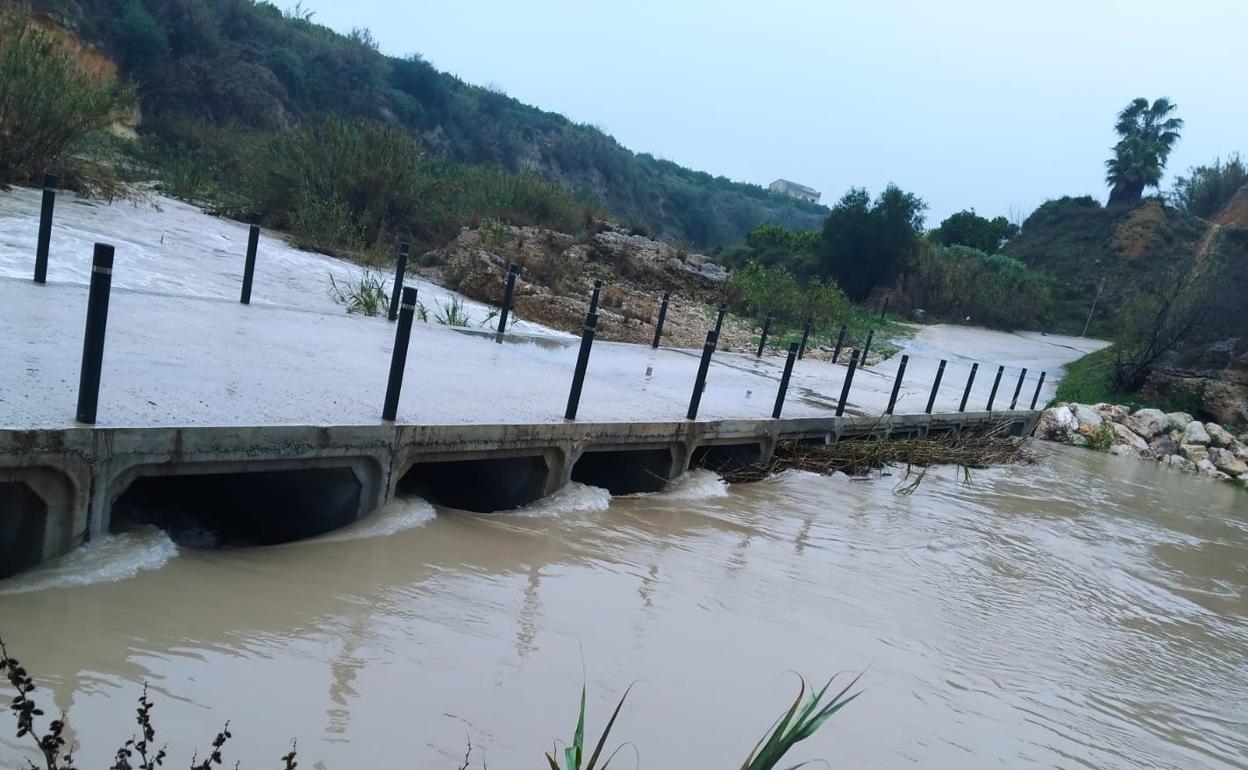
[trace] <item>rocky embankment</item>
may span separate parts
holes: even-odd
[[[699,347],[714,324],[717,304],[724,298],[727,271],[707,258],[666,242],[642,236],[605,222],[596,222],[587,235],[577,236],[538,228],[488,224],[476,229],[464,229],[449,245],[425,254],[423,271],[440,283],[471,298],[495,305],[501,304],[508,264],[518,264],[522,269],[513,300],[513,311],[519,318],[566,331],[578,332],[585,318],[594,280],[603,280],[596,337],[607,340],[648,344],[652,340],[661,296],[665,292],[672,293],[663,333],[664,344],[683,347]],[[757,345],[757,333],[749,323],[730,318],[721,334],[721,349],[745,350]]]
[[[1234,435],[1217,423],[1196,421],[1190,414],[1178,412],[1169,413],[1147,408],[1131,412],[1127,407],[1108,404],[1091,405],[1060,403],[1041,413],[1033,436],[1039,439],[1098,449],[1116,454],[1161,462],[1179,471],[1197,473],[1202,476],[1248,484],[1248,433]]]

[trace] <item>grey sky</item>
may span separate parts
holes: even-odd
[[[1169,96],[1188,124],[1170,162],[1164,187],[1190,166],[1248,147],[1248,89],[1242,77],[1244,30],[1248,28],[1248,0],[1051,0],[1023,3],[1010,0],[825,0],[638,0],[611,4],[580,0],[401,2],[394,0],[303,0],[317,21],[343,31],[366,26],[387,54],[420,53],[435,66],[476,84],[492,85],[525,102],[601,127],[626,146],[734,179],[764,184],[779,176],[814,186],[830,205],[850,186],[866,186],[874,195],[891,180],[929,202],[928,225],[963,207],[988,215],[1026,213],[1048,197],[1091,193],[1104,201],[1103,162],[1113,144],[1113,115],[1134,96]]]

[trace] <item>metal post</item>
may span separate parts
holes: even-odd
[[[808,319],[805,323],[803,329],[803,333],[800,345],[798,351],[798,358],[799,360],[803,359],[806,351],[809,336],[812,329],[812,320]]]
[[[931,414],[941,381],[942,381],[947,362],[943,358],[939,363],[937,371],[925,410],[925,414]]]
[[[832,359],[832,363],[837,363],[847,331],[846,326],[842,325],[839,331]]]
[[[1030,409],[1034,411],[1036,407],[1047,372],[1042,371],[1036,386],[1030,406]]]
[[[687,414],[687,419],[692,420],[696,418],[712,355],[717,345],[718,334],[713,330],[708,332],[696,377],[689,407]]]
[[[383,410],[383,420],[391,422],[395,421],[405,368],[411,330],[417,299],[417,287],[405,287],[402,292],[401,305],[398,319],[387,388]]]
[[[869,330],[868,335],[861,352],[860,361],[861,366],[865,368],[867,364],[867,356],[873,339],[874,331],[873,329]]]
[[[57,176],[50,174],[45,174],[40,217],[38,232],[34,282],[42,284],[46,282],[46,277],[49,254],[51,232],[55,200],[55,188],[58,182]]]
[[[1025,367],[1021,371],[1010,405],[1010,410],[1013,411],[1016,407],[1023,383],[1028,371]]]
[[[789,346],[788,353],[779,388],[773,409],[772,418],[776,420],[780,418],[795,361],[798,355],[799,346],[797,342],[792,342]]]
[[[849,365],[843,385],[836,411],[836,417],[843,416],[844,411],[850,390],[853,376],[859,361],[859,353],[856,349],[851,352],[851,357]]]
[[[1004,369],[1004,365],[999,365],[990,393],[986,408],[986,411],[991,412],[1002,376]]]
[[[969,374],[961,401],[958,410],[960,412],[964,412],[967,404],[974,380],[976,376],[978,368],[978,363],[973,363],[972,367]]]
[[[595,280],[593,286],[589,308],[588,312],[596,315],[599,301],[600,294],[603,284],[602,280]]]
[[[519,270],[518,266],[513,264],[509,267],[506,279],[506,285],[499,318],[499,322],[497,331],[500,335],[505,332],[506,326],[512,303],[516,278]]]
[[[240,300],[241,304],[249,304],[251,296],[260,229],[258,225],[252,224],[249,228],[248,240]]]
[[[893,414],[894,408],[899,395],[899,391],[908,363],[908,355],[903,354],[901,360],[885,413],[889,415]]]
[[[597,314],[591,309],[587,314],[582,331],[581,342],[565,414],[565,420],[575,420],[578,408],[589,358],[594,338],[597,318]],[[591,302],[591,308],[596,305],[597,285],[594,298]]]
[[[885,299],[880,314],[879,321],[882,322],[885,320],[885,316],[891,302],[891,295],[885,296]]]
[[[410,245],[406,242],[401,242],[397,260],[391,298],[388,313],[388,320],[393,322],[397,320],[406,267],[409,255]]]
[[[718,315],[714,331],[715,331],[717,337],[721,333],[726,311],[726,303],[721,303],[718,307]]]
[[[657,319],[655,332],[652,344],[652,348],[658,348],[667,311],[670,297],[670,293],[665,292],[662,298]]]
[[[97,242],[94,247],[82,357],[76,419],[79,423],[94,424],[96,420],[103,354],[114,257],[114,246]]]
[[[772,317],[769,313],[765,318],[756,357],[761,357],[764,351],[770,328],[772,321]]]

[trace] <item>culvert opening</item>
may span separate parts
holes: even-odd
[[[732,470],[760,462],[763,456],[762,447],[759,443],[749,443],[745,444],[731,444],[700,446],[695,449],[691,457],[691,465],[717,471]]]
[[[14,481],[0,482],[0,578],[8,577],[38,564],[42,559],[43,542],[48,510],[45,502],[26,484]]]
[[[477,512],[492,512],[513,509],[540,499],[545,491],[548,469],[545,458],[538,456],[460,460],[426,461],[414,463],[398,482],[396,490],[399,495],[416,495],[442,506]]]
[[[652,449],[647,450],[606,450],[602,451],[586,450],[574,465],[570,477],[574,481],[606,489],[613,495],[660,491],[668,481],[672,466],[671,449]]]
[[[362,486],[350,468],[317,468],[306,469],[152,476],[140,477],[112,505],[111,530],[120,531],[138,525],[154,525],[166,531],[177,544],[192,547],[230,547],[280,544],[316,536],[354,522],[359,512]]]

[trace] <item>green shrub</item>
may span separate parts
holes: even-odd
[[[33,182],[40,179],[46,171],[66,172],[68,166],[75,165],[68,156],[72,146],[92,133],[106,128],[121,118],[132,105],[132,93],[114,80],[97,78],[83,71],[59,39],[28,24],[25,18],[4,12],[0,17],[0,184]]]
[[[343,305],[348,313],[369,316],[378,316],[386,314],[389,309],[389,297],[383,280],[378,273],[365,270],[358,280],[338,283],[331,274],[329,278],[330,284],[328,291],[329,297],[337,304]]]
[[[1052,301],[1052,279],[1045,274],[1030,270],[1022,262],[1001,254],[990,254],[965,246],[927,246],[921,250],[911,269],[899,283],[899,297],[911,307],[923,309],[934,316],[961,319],[968,317],[973,323],[1004,328],[1036,327],[1042,325]]]

